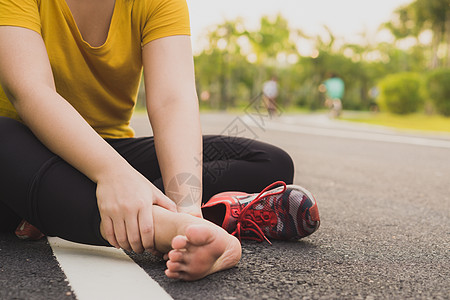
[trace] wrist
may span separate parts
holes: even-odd
[[[114,181],[126,177],[135,176],[137,172],[124,160],[120,157],[119,159],[114,159],[105,165],[101,165],[95,170],[97,171],[94,175],[93,181],[97,183],[101,182]]]

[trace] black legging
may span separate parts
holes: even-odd
[[[47,235],[56,236],[79,243],[98,245],[109,245],[101,236],[99,231],[100,217],[97,204],[95,183],[46,148],[26,126],[12,119],[0,116],[0,231],[9,231],[14,229],[23,218],[38,228]],[[257,141],[236,137],[210,135],[203,137],[203,202],[219,192],[232,191],[258,192],[271,183],[277,180],[282,180],[289,184],[293,181],[294,168],[292,160],[286,152],[274,146]],[[110,139],[106,141],[135,168],[163,191],[161,175],[156,156],[153,137],[140,138]]]

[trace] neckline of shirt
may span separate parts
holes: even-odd
[[[112,34],[115,27],[116,20],[118,17],[118,12],[120,8],[119,6],[121,2],[120,0],[115,0],[114,9],[112,17],[110,23],[106,40],[102,45],[98,46],[92,46],[86,41],[84,39],[80,31],[76,22],[68,5],[65,0],[59,0],[60,7],[66,19],[69,24],[77,33],[75,38],[80,40],[85,47],[86,48],[93,51],[101,51],[105,50],[110,43],[110,41],[112,38]]]

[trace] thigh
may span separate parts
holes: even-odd
[[[9,216],[15,215],[30,222],[46,234],[60,237],[77,242],[101,245],[108,245],[100,236],[99,231],[100,219],[96,199],[96,185],[82,174],[46,148],[33,134],[26,126],[14,120],[0,117],[0,166],[0,199],[3,205],[9,209]]]
[[[100,245],[109,245],[102,237],[99,230],[101,220],[96,197],[96,184],[83,174],[58,157],[47,162],[45,167],[41,169],[35,177],[34,182],[30,189],[29,202],[32,214],[31,219],[42,232],[50,236],[57,236],[71,241],[85,244]]]
[[[242,191],[250,193],[256,193],[275,181],[280,180],[292,185],[294,173],[294,165],[292,160],[288,153],[278,147],[262,142],[250,139],[225,136],[204,136],[203,188],[204,201],[206,201],[212,196],[217,193],[225,191]]]
[[[259,192],[266,186],[274,181],[281,180],[289,184],[293,182],[294,166],[291,157],[283,150],[270,144],[250,139],[218,135],[204,135],[203,140],[203,201],[207,201],[213,195],[220,192],[232,190],[251,192]],[[163,191],[164,190],[153,137],[107,140],[130,164]]]
[[[149,180],[154,183],[159,187],[161,180],[161,174],[157,158],[153,137],[144,137],[140,138],[111,139],[106,140],[109,144],[137,170]]]
[[[30,188],[33,182],[34,177],[46,162],[56,156],[38,141],[28,128],[19,122],[5,117],[0,117],[0,192],[0,200],[18,215],[24,217],[30,212],[27,203]]]

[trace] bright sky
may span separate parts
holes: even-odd
[[[242,16],[247,22],[246,26],[251,29],[255,29],[261,16],[266,15],[272,16],[280,13],[289,20],[290,27],[300,29],[307,34],[316,35],[323,32],[323,24],[327,25],[337,37],[341,37],[348,42],[357,42],[359,33],[366,31],[374,35],[380,24],[389,20],[393,11],[400,6],[412,2],[412,0],[311,0],[227,0],[220,1],[215,0],[187,0],[190,11],[193,46],[195,51],[201,50],[202,45],[201,38],[212,25],[220,24],[225,20],[231,20]]]

